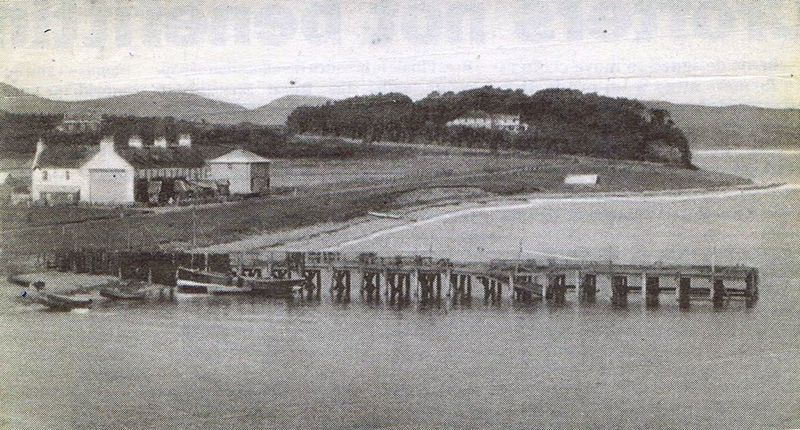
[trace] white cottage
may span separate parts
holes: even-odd
[[[270,160],[243,149],[237,149],[213,159],[207,160],[211,179],[229,181],[229,190],[231,194],[265,193],[269,191],[270,185]]]
[[[135,202],[135,182],[155,177],[202,179],[206,177],[205,165],[201,154],[186,144],[188,137],[181,136],[182,145],[175,147],[142,147],[140,138],[132,137],[127,146],[115,147],[113,138],[103,138],[98,145],[54,145],[50,147],[39,141],[32,165],[31,197],[33,201],[45,201],[51,204],[80,202],[122,204]]]

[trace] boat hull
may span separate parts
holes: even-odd
[[[222,274],[185,269],[178,269],[176,286],[178,293],[186,295],[211,295],[240,294],[249,292],[247,288],[242,288],[235,280],[232,276]]]
[[[54,309],[60,309],[87,308],[91,307],[93,301],[89,298],[81,298],[62,295],[43,291],[39,291],[35,300],[42,304]]]
[[[266,279],[258,278],[240,277],[243,288],[248,288],[254,294],[270,297],[281,298],[292,298],[295,290],[302,287],[305,283],[305,279],[290,279],[286,280],[278,279]]]
[[[115,300],[144,300],[146,297],[146,293],[141,291],[135,292],[127,292],[115,289],[104,288],[99,291],[100,296],[110,299]]]

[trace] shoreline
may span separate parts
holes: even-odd
[[[699,154],[700,155],[725,155],[729,154],[733,155],[742,154],[771,154],[794,155],[800,154],[800,149],[770,148],[708,148],[706,149],[700,149],[692,150],[693,155]]]
[[[333,234],[342,235],[341,231],[355,223],[365,223],[367,212],[401,212],[406,214],[432,207],[501,204],[496,202],[517,202],[532,198],[569,198],[638,195],[702,192],[752,185],[750,180],[726,173],[631,161],[607,160],[578,157],[538,158],[476,157],[433,157],[413,158],[399,167],[395,161],[373,160],[366,166],[360,162],[347,171],[382,173],[381,177],[348,182],[349,177],[340,177],[342,166],[323,163],[311,169],[325,181],[295,195],[277,195],[220,205],[193,207],[190,214],[183,210],[141,214],[122,218],[113,217],[63,226],[58,224],[59,209],[36,209],[37,216],[53,216],[55,221],[45,226],[29,226],[10,232],[2,232],[8,248],[15,256],[68,247],[101,248],[151,248],[181,250],[194,249],[224,249],[239,251],[286,245],[296,246],[298,241]],[[564,179],[568,174],[598,174],[598,184],[589,186],[564,185]],[[437,215],[430,212],[405,216],[420,219]],[[15,208],[4,215],[13,217]]]
[[[244,239],[192,249],[195,252],[264,253],[292,251],[334,251],[382,236],[450,218],[482,212],[517,210],[544,204],[557,203],[583,203],[592,202],[681,200],[703,198],[719,198],[795,189],[797,185],[781,183],[770,183],[719,187],[629,192],[623,192],[531,193],[514,196],[495,196],[470,200],[450,200],[406,207],[392,212],[400,219],[382,218],[365,215],[341,222],[321,223],[308,226],[252,235]]]

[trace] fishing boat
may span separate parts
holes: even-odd
[[[180,267],[177,269],[176,284],[176,292],[180,294],[189,295],[230,294],[238,294],[248,292],[246,288],[241,287],[234,276],[226,274]]]
[[[301,288],[306,283],[305,279],[287,279],[265,278],[259,278],[240,276],[239,281],[241,287],[255,294],[278,298],[291,298],[295,290]]]

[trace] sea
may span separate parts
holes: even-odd
[[[608,289],[601,288],[596,305],[579,304],[571,292],[566,306],[556,308],[546,303],[514,304],[507,295],[499,305],[485,304],[479,297],[469,305],[412,305],[404,307],[363,303],[357,296],[351,303],[305,303],[243,297],[219,297],[179,301],[165,299],[141,303],[99,303],[90,310],[53,313],[14,298],[23,290],[7,285],[0,300],[0,429],[64,429],[403,428],[501,429],[524,428],[741,428],[800,428],[800,156],[796,151],[699,151],[693,160],[701,167],[749,177],[763,183],[782,182],[788,186],[761,192],[558,200],[531,199],[515,205],[462,213],[342,245],[346,252],[418,253],[467,259],[515,256],[534,259],[569,258],[627,263],[693,263],[758,266],[761,274],[760,299],[752,309],[737,301],[718,311],[706,302],[694,302],[689,310],[679,310],[673,294],[662,295],[660,308],[646,309],[640,294],[632,293],[627,309],[612,308]]]

